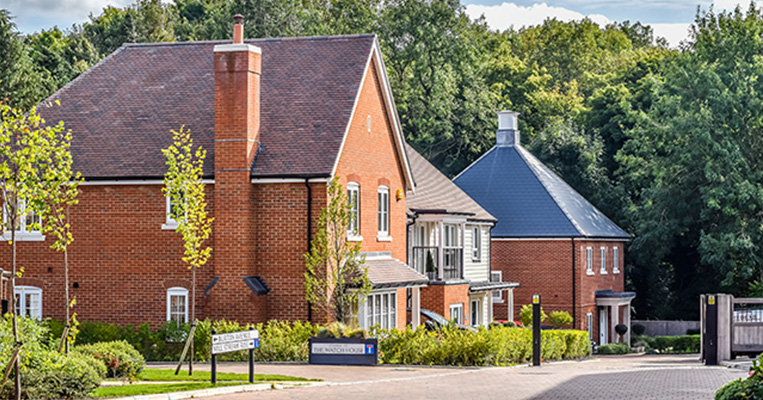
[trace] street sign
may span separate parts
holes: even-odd
[[[212,335],[212,354],[217,354],[235,351],[253,349],[259,346],[259,338],[257,330],[249,330],[245,331]]]

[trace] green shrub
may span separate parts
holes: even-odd
[[[715,400],[748,400],[763,399],[763,356],[757,360],[753,360],[750,370],[750,377],[743,379],[739,379],[729,382],[716,392]]]
[[[368,335],[365,330],[361,328],[349,328],[344,323],[335,322],[320,328],[317,333],[315,337],[322,338],[364,338]]]
[[[644,325],[636,323],[632,325],[632,333],[636,336],[640,336],[644,334],[646,330],[646,328]]]
[[[524,327],[529,327],[532,325],[533,317],[533,305],[529,304],[522,306],[520,313],[520,320]],[[541,317],[540,315],[541,324],[547,319],[547,315],[544,312],[542,306],[540,309]]]
[[[652,352],[659,353],[694,353],[699,352],[700,344],[700,335],[684,335],[680,336],[659,336],[655,337],[641,336],[633,336],[630,341],[635,345],[643,345]]]
[[[125,341],[121,340],[120,341],[106,342],[75,346],[73,351],[77,353],[90,355],[101,361],[108,370],[111,377],[115,377],[133,379],[142,371],[145,366],[145,359],[135,348]]]
[[[686,330],[686,335],[699,335],[701,334],[700,329],[701,328],[690,328]]]
[[[628,328],[626,325],[622,324],[617,324],[615,327],[615,332],[619,335],[621,336],[626,334],[628,330]]]
[[[626,354],[630,353],[630,348],[627,343],[614,343],[610,344],[606,344],[598,346],[598,354],[607,355],[617,355]]]
[[[560,329],[572,323],[573,319],[569,313],[565,311],[554,311],[549,314],[548,319],[549,324],[555,328]]]

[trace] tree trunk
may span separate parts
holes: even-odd
[[[10,283],[11,287],[10,306],[12,314],[12,326],[14,337],[15,344],[19,343],[19,339],[17,317],[17,312],[15,288],[16,268],[16,257],[15,224],[17,217],[11,217],[12,222],[11,227],[12,255],[12,274]],[[21,400],[20,365],[20,354],[15,360],[14,364],[15,372],[15,396],[16,400]],[[18,211],[14,210],[14,214]]]
[[[69,295],[68,272],[68,246],[64,248],[64,260],[65,300],[65,308],[66,306],[65,315],[65,326],[68,327],[70,326],[70,314]],[[69,355],[69,351],[68,336],[62,340],[65,340],[65,355]]]
[[[192,324],[196,324],[195,313],[195,299],[196,301],[195,290],[196,287],[195,282],[195,274],[196,268],[193,264],[191,267],[192,271],[192,276],[191,299],[190,298],[191,306],[191,315],[190,320]],[[189,375],[193,375],[194,346],[193,338],[191,338],[190,348],[189,365]]]

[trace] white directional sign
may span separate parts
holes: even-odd
[[[257,347],[259,340],[258,330],[249,330],[245,331],[212,335],[212,354],[217,354],[235,351],[253,349]]]

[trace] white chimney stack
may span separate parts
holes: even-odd
[[[519,145],[520,141],[518,126],[518,119],[519,113],[507,110],[497,112],[498,118],[498,129],[496,135],[496,142],[497,146],[510,146]]]

